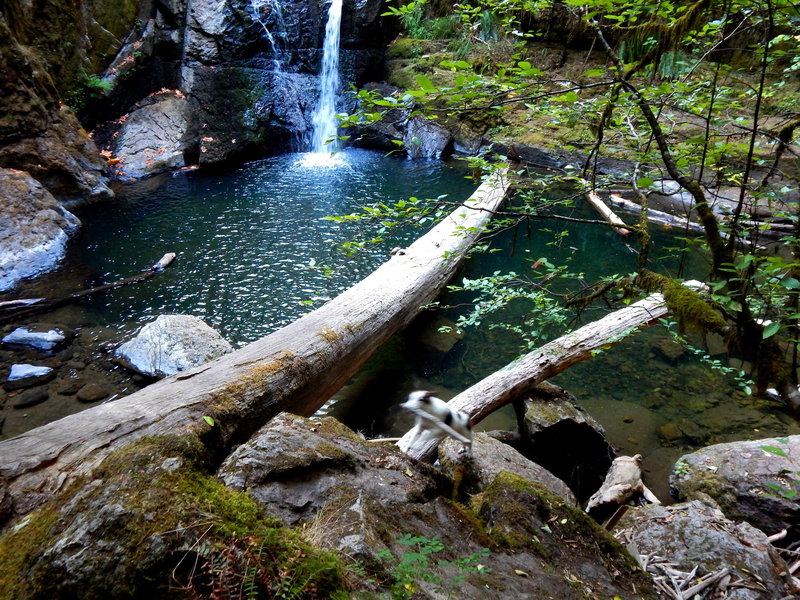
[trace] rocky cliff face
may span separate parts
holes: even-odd
[[[329,3],[305,0],[58,0],[34,3],[23,0],[7,0],[0,8],[0,167],[26,172],[59,201],[84,201],[111,197],[109,178],[128,180],[188,165],[210,166],[245,160],[299,146],[308,135],[319,87],[317,77]],[[361,82],[376,77],[382,62],[383,49],[393,35],[380,16],[381,0],[344,0],[341,60],[343,82]],[[90,136],[83,127],[96,130]],[[0,245],[0,255],[8,252]]]

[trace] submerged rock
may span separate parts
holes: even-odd
[[[800,477],[798,473],[800,462],[800,436],[790,436],[785,438],[774,438],[712,445],[681,457],[674,466],[669,482],[679,499],[689,500],[702,497],[706,494],[716,501],[725,515],[730,519],[743,520],[771,535],[785,528],[792,529],[794,537],[800,536],[800,532],[795,529],[800,518],[800,505],[796,499],[800,491]]]
[[[16,285],[20,280],[38,275],[55,268],[64,256],[68,239],[80,227],[80,220],[62,207],[43,185],[24,172],[12,169],[0,169],[0,291],[8,290]]]
[[[647,570],[655,575],[665,575],[658,571],[658,560],[666,559],[671,567],[687,573],[696,568],[695,576],[690,578],[693,584],[700,578],[727,568],[732,576],[725,598],[740,600],[767,600],[795,597],[792,593],[798,590],[789,590],[780,574],[789,570],[765,534],[746,523],[736,523],[727,519],[721,512],[697,501],[669,506],[650,506],[629,511],[622,525],[625,529],[616,535],[634,546],[638,553],[653,561]]]
[[[115,355],[127,366],[145,375],[159,377],[171,375],[202,364],[232,351],[232,346],[217,332],[197,317],[186,315],[161,315],[155,321],[145,325],[133,339],[123,344],[115,351]]]

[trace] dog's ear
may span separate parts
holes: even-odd
[[[421,391],[421,394],[420,401],[426,403],[430,403],[430,399],[434,396],[435,392],[431,391]]]

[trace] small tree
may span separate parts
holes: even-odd
[[[471,0],[455,5],[466,32],[473,32],[475,43],[492,43],[478,34],[490,15],[505,37],[516,37],[516,51],[506,62],[476,66],[467,60],[445,60],[438,66],[451,72],[442,83],[420,74],[417,88],[386,99],[365,91],[358,94],[368,109],[348,122],[380,118],[380,112],[398,108],[431,118],[466,118],[476,113],[502,118],[508,110],[525,111],[540,118],[567,120],[592,132],[593,139],[581,173],[563,172],[547,181],[566,180],[599,190],[622,183],[597,172],[598,158],[621,147],[637,168],[626,183],[643,208],[640,221],[632,228],[639,242],[638,270],[631,276],[613,276],[574,296],[568,304],[582,307],[602,297],[661,291],[681,325],[722,335],[731,353],[749,362],[760,391],[773,384],[789,404],[800,407],[797,385],[797,347],[800,313],[800,223],[796,209],[788,210],[780,198],[797,188],[796,179],[782,172],[800,116],[797,105],[779,99],[795,97],[800,60],[800,8],[787,0],[696,0],[692,2],[597,0],[590,1]],[[672,179],[689,195],[704,232],[703,246],[710,257],[708,281],[712,294],[704,297],[649,269],[648,190],[657,179]],[[589,52],[605,56],[602,66],[588,69],[571,78],[558,78],[534,66],[531,41],[551,35],[554,14],[579,38],[591,39]],[[784,236],[778,254],[758,252],[759,226],[752,217],[761,205],[795,226]],[[506,221],[539,217],[553,212],[540,193],[531,190],[519,209],[505,215]],[[730,213],[723,216],[713,208],[721,185],[738,189]],[[419,1],[389,11],[404,16],[424,9]],[[429,215],[437,206],[416,207],[414,216]]]

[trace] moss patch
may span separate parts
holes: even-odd
[[[96,598],[116,598],[147,593],[169,598],[210,595],[214,589],[240,587],[254,590],[258,597],[331,598],[344,589],[338,557],[312,547],[294,531],[278,525],[247,494],[231,491],[206,472],[204,449],[194,436],[167,436],[143,439],[109,456],[95,472],[91,482],[77,482],[65,496],[33,514],[24,525],[0,538],[0,599],[67,597]]]

